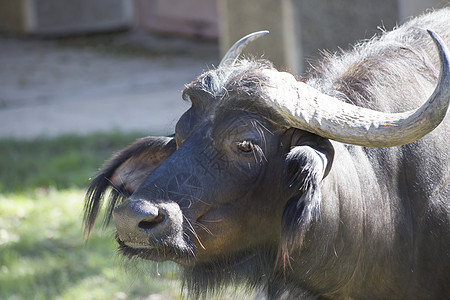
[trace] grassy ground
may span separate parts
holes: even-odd
[[[174,265],[166,264],[157,265],[140,261],[126,262],[115,253],[116,246],[113,237],[113,228],[95,230],[87,243],[83,239],[81,225],[84,190],[93,174],[103,161],[115,151],[132,142],[138,135],[125,135],[118,133],[97,134],[86,137],[65,136],[54,139],[39,139],[28,141],[21,141],[9,139],[0,140],[0,299],[146,299],[153,294],[163,294],[176,299],[179,298],[179,283]]]
[[[137,133],[125,135],[118,132],[106,134],[94,134],[84,137],[73,135],[65,135],[54,139],[42,138],[26,141],[10,139],[0,139],[0,193],[22,193],[50,187],[60,190],[71,188],[84,188],[89,184],[89,179],[109,156],[143,135]]]

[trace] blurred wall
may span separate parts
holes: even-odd
[[[142,29],[164,34],[173,34],[212,39],[217,39],[218,35],[218,18],[216,0],[135,0],[135,26]]]
[[[102,31],[128,27],[132,24],[133,16],[132,0],[23,0],[0,0],[0,31],[14,33],[49,36],[54,36],[69,35],[75,33],[85,33]]]
[[[220,48],[223,55],[234,42],[248,33],[264,29],[268,29],[272,33],[256,41],[248,47],[247,53],[260,54],[274,62],[277,67],[285,69],[295,73],[301,73],[305,68],[305,61],[317,59],[321,50],[336,51],[340,48],[347,49],[358,40],[371,38],[375,33],[380,32],[379,28],[390,30],[397,24],[399,24],[410,16],[419,14],[433,7],[438,8],[449,4],[449,0],[335,0],[331,1],[323,0],[245,0],[218,0],[220,27]]]
[[[438,9],[450,4],[450,0],[398,0],[399,10],[399,20],[402,22],[406,20],[410,17],[421,13],[432,8]]]
[[[24,1],[20,0],[12,1],[4,0],[0,0],[0,31],[16,33],[19,33],[24,31],[26,27],[26,20],[23,15],[25,11]]]
[[[389,30],[413,15],[417,15],[430,8],[439,8],[450,4],[448,0],[312,0],[119,0],[0,0],[0,31],[53,36],[92,32],[133,27],[157,33],[181,35],[219,40],[222,55],[237,40],[248,33],[264,29],[270,30],[271,34],[253,43],[246,51],[257,56],[263,56],[273,61],[277,67],[287,69],[295,73],[300,73],[305,69],[306,61],[316,59],[321,49],[335,51],[339,48],[345,49],[358,40],[370,38],[378,31],[377,26]]]

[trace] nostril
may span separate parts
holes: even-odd
[[[161,212],[159,212],[157,216],[153,216],[147,217],[138,223],[138,227],[142,230],[148,230],[152,229],[156,226],[164,221],[165,217],[165,215]]]

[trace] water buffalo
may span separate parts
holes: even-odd
[[[184,287],[189,296],[207,298],[229,284],[241,283],[250,288],[260,287],[268,299],[443,299],[450,296],[449,119],[445,117],[450,97],[450,54],[446,45],[450,45],[450,7],[417,18],[394,30],[355,46],[351,51],[328,55],[297,81],[290,73],[277,71],[267,60],[238,59],[243,46],[265,32],[249,35],[233,46],[217,68],[205,72],[187,86],[182,97],[193,105],[179,119],[173,137],[144,137],[118,153],[104,165],[92,182],[87,192],[84,221],[87,235],[91,231],[108,188],[112,187],[106,214],[106,223],[113,216],[117,231],[116,238],[121,253],[126,257],[160,261],[173,261],[181,265]]]

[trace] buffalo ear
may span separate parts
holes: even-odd
[[[112,212],[116,205],[129,196],[140,186],[150,173],[176,150],[176,143],[174,138],[170,137],[146,137],[138,140],[134,143],[120,151],[107,161],[92,180],[87,190],[84,209],[84,219],[83,219],[85,235],[88,237],[97,217],[107,190],[112,188],[109,198],[109,202],[105,219],[105,227],[110,221]]]
[[[323,178],[325,178],[330,170],[334,155],[334,150],[331,144],[328,140],[320,138],[322,141],[319,143],[310,143],[310,145],[302,145],[293,147],[288,154],[285,161],[285,177],[287,185],[287,191],[289,199],[285,207],[282,218],[282,230],[280,255],[284,263],[289,262],[289,253],[301,247],[307,230],[312,221],[318,216],[322,199],[320,185]]]

